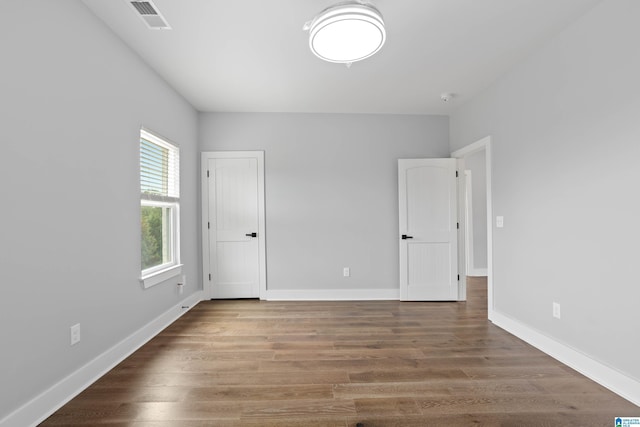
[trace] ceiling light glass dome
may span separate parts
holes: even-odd
[[[302,28],[309,31],[309,45],[312,52],[318,57],[326,61],[337,63],[344,63],[348,64],[365,59],[378,52],[385,42],[386,36],[383,18],[378,10],[372,5],[356,1],[347,1],[330,7],[324,10]]]

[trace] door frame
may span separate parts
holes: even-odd
[[[479,140],[451,153],[451,157],[462,159],[466,156],[473,153],[484,150],[485,151],[486,183],[487,219],[487,301],[488,319],[493,320],[494,303],[493,294],[493,226],[492,177],[492,141],[491,136],[487,136]],[[466,265],[465,252],[463,250],[458,252],[463,259],[459,259],[459,265]],[[459,244],[464,245],[464,233],[460,233],[459,240]]]
[[[210,235],[208,226],[209,212],[209,191],[208,164],[209,160],[221,158],[255,158],[257,162],[258,194],[258,208],[259,212],[258,219],[259,275],[259,298],[262,300],[266,299],[267,288],[266,267],[266,243],[265,198],[264,161],[264,151],[210,151],[201,153],[201,204],[202,276],[203,290],[206,298],[210,300],[213,296],[212,288],[210,260]]]
[[[461,169],[462,177],[465,181],[463,198],[464,202],[464,215],[462,216],[464,223],[465,251],[465,264],[466,274],[468,275],[474,271],[474,246],[473,223],[473,188],[472,181],[473,179],[471,170]]]
[[[461,172],[465,170],[465,158],[456,158],[452,156],[456,161],[457,192],[458,210],[457,214],[458,222],[458,251],[457,255],[458,259],[458,301],[467,301],[466,291],[467,285],[466,281],[467,275],[467,268],[466,251],[467,247],[465,237],[467,233],[466,208],[466,182],[465,175]]]

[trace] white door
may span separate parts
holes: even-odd
[[[400,299],[419,301],[458,300],[457,241],[456,159],[400,159],[398,163],[399,177]]]
[[[208,284],[210,298],[259,298],[266,288],[264,249],[264,205],[263,152],[203,152],[203,243],[205,291]]]

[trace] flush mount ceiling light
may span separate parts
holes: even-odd
[[[380,13],[373,5],[359,1],[346,1],[327,8],[318,14],[315,18],[304,25],[303,29],[309,32],[309,45],[312,52],[319,58],[329,62],[350,64],[367,58],[378,52],[385,42],[386,36],[383,18]]]

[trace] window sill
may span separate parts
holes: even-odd
[[[155,272],[139,279],[145,289],[153,286],[163,282],[173,277],[180,275],[182,271],[182,264],[178,264],[170,267],[166,269],[156,272]]]

